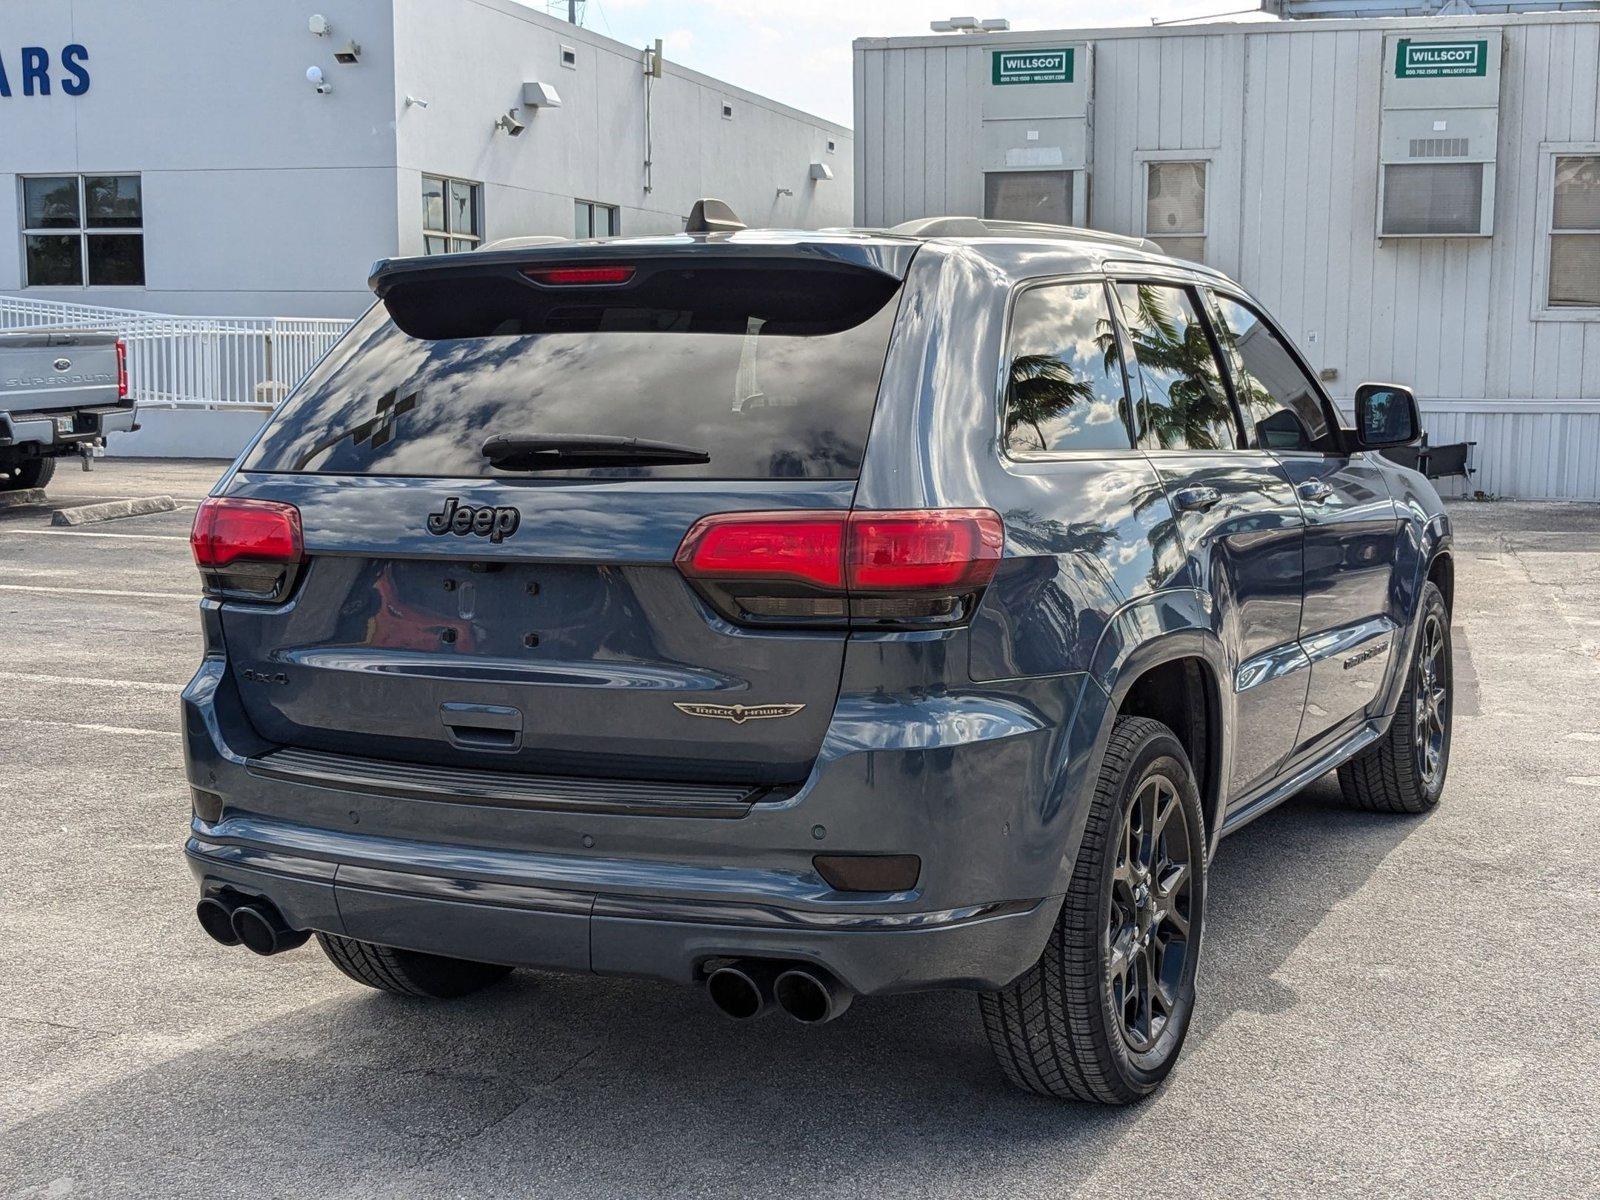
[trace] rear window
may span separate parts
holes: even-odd
[[[512,435],[630,437],[704,450],[709,462],[538,470],[528,478],[833,479],[857,476],[900,292],[897,279],[861,268],[746,261],[708,267],[640,263],[628,283],[618,286],[540,286],[506,271],[399,280],[284,403],[244,465],[252,471],[358,475],[516,478],[523,472],[495,468],[481,453],[486,438]]]

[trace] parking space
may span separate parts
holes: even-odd
[[[1348,810],[1330,776],[1224,843],[1213,869],[1199,1015],[1170,1084],[1147,1104],[1120,1112],[1057,1104],[1014,1093],[994,1071],[971,995],[948,993],[860,1000],[841,1021],[809,1031],[781,1018],[734,1026],[693,991],[621,980],[527,974],[454,1006],[416,1004],[357,988],[324,962],[314,945],[268,960],[212,944],[193,922],[193,886],[180,854],[188,807],[177,736],[176,699],[199,654],[187,525],[222,464],[104,461],[93,474],[64,471],[50,490],[53,503],[171,494],[179,510],[65,531],[49,526],[49,508],[0,512],[0,1196],[812,1196],[1303,1195],[1318,1190],[1444,1195],[1598,1192],[1600,859],[1600,506],[1458,505],[1457,734],[1444,805],[1421,821]]]

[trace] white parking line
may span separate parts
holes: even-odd
[[[73,729],[92,732],[146,736],[160,736],[181,738],[182,734],[177,731],[148,729],[110,725],[0,716],[0,724],[18,724]]]
[[[155,535],[81,531],[74,529],[0,529],[0,534],[16,536],[56,536],[102,538],[133,540],[160,540],[188,542],[189,538],[184,535]]]
[[[181,693],[184,685],[176,683],[111,679],[92,677],[79,677],[20,672],[0,671],[0,680],[23,682],[93,686],[116,687],[172,693]]]
[[[199,592],[188,593],[59,587],[36,585],[0,584],[0,590],[21,592],[132,598],[160,598],[186,600],[195,600],[199,598]]]

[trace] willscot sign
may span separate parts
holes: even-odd
[[[1070,46],[1066,48],[992,52],[992,83],[996,85],[1024,84],[1069,83],[1073,82],[1074,50]]]
[[[1397,78],[1486,76],[1489,44],[1484,40],[1415,42],[1410,39],[1400,39],[1397,44],[1395,74]]]

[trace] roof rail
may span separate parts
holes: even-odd
[[[1044,223],[979,218],[968,216],[938,216],[916,219],[895,225],[884,231],[890,234],[921,238],[984,238],[989,237],[1032,238],[1069,241],[1090,241],[1158,254],[1165,253],[1157,243],[1145,238],[1121,235],[1090,229]]]

